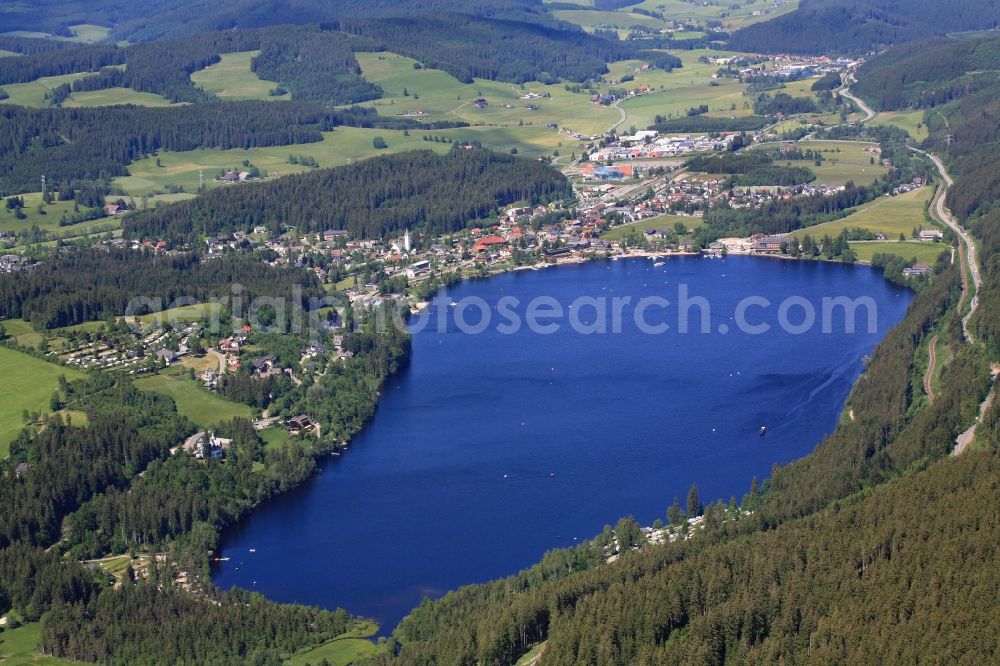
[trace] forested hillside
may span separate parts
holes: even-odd
[[[88,249],[63,253],[58,262],[45,262],[25,274],[0,274],[0,318],[24,318],[39,328],[61,327],[100,319],[107,315],[124,315],[130,302],[138,297],[161,298],[164,307],[182,297],[189,297],[203,303],[214,297],[228,297],[231,285],[240,284],[246,294],[291,298],[295,287],[303,287],[302,298],[316,297],[323,293],[313,277],[292,270],[272,268],[250,256],[240,255],[204,261],[197,255],[160,256],[129,250],[110,250]]]
[[[113,38],[134,41],[144,41],[166,37],[175,37],[233,28],[255,28],[273,25],[314,23],[348,17],[371,17],[404,16],[445,11],[456,11],[478,16],[534,19],[551,21],[539,0],[421,0],[402,2],[395,0],[372,0],[362,3],[345,0],[295,0],[278,3],[255,0],[234,0],[222,3],[211,0],[197,0],[181,3],[170,0],[153,0],[141,3],[122,2],[118,0],[39,0],[30,4],[7,5],[0,7],[0,19],[7,30],[47,31],[67,37],[72,35],[66,27],[86,23],[114,26]]]
[[[518,83],[534,80],[553,82],[563,78],[580,83],[606,74],[608,62],[643,56],[664,70],[680,66],[680,60],[667,54],[643,51],[634,43],[590,35],[572,25],[553,26],[520,21],[478,18],[461,14],[431,14],[418,17],[344,20],[320,25],[267,27],[208,32],[177,39],[161,40],[120,47],[100,45],[33,51],[28,55],[0,59],[0,85],[32,81],[40,77],[88,72],[92,74],[65,86],[75,92],[121,86],[161,95],[175,102],[205,102],[214,97],[193,85],[190,74],[220,61],[220,54],[253,50],[262,51],[250,64],[257,75],[290,91],[293,100],[314,102],[330,106],[360,102],[381,97],[381,88],[363,79],[354,52],[395,51],[421,61],[427,67],[441,69],[468,83],[474,77]]]
[[[639,50],[635,45],[617,40],[596,38],[578,30],[558,30],[545,26],[509,21],[486,20],[454,14],[449,16],[423,16],[412,18],[353,20],[340,20],[338,27],[349,34],[362,36],[390,45],[388,49],[418,60],[430,67],[446,71],[464,82],[471,82],[474,77],[518,83],[534,80],[550,83],[563,79],[579,82],[598,77],[607,72],[606,63],[639,56]],[[676,57],[652,53],[663,70],[681,65]]]
[[[892,48],[881,56],[867,63],[860,69],[857,83],[851,89],[877,110],[894,110],[908,107],[929,108],[942,105],[995,85],[1000,77],[1000,38],[959,40],[942,38],[922,40]]]
[[[408,227],[434,233],[454,232],[469,223],[492,216],[499,206],[519,201],[535,203],[561,199],[569,194],[569,183],[561,173],[544,164],[486,150],[456,147],[445,157],[424,151],[382,156],[349,166],[311,172],[238,188],[218,188],[192,200],[129,216],[126,220],[126,235],[143,239],[185,239],[265,225],[279,230],[285,225],[293,225],[302,232],[345,228],[353,238],[380,238]]]
[[[127,174],[127,164],[162,149],[180,151],[207,148],[225,149],[310,143],[322,140],[322,133],[343,124],[362,127],[386,126],[411,127],[417,124],[414,120],[378,117],[373,109],[350,108],[337,110],[299,103],[276,103],[249,101],[205,104],[169,108],[115,107],[103,109],[32,109],[10,106],[0,107],[0,188],[6,195],[38,190],[38,179],[43,173],[53,185],[83,179],[105,181],[111,177]]]
[[[933,35],[994,28],[1000,21],[1000,2],[996,0],[956,0],[949,2],[934,0],[803,0],[797,10],[772,20],[747,27],[731,35],[729,47],[736,50],[771,53],[801,53],[806,54],[851,53],[860,54],[882,47]]]

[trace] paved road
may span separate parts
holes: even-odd
[[[963,280],[963,296],[960,309],[969,293],[969,278],[971,277],[972,286],[970,308],[962,320],[963,333],[967,341],[972,342],[973,338],[968,327],[968,322],[977,310],[979,302],[978,296],[982,285],[982,279],[976,256],[976,247],[970,233],[962,226],[947,208],[945,203],[948,189],[953,186],[954,182],[940,158],[933,154],[911,147],[910,149],[921,154],[928,156],[936,166],[945,184],[938,192],[930,207],[931,216],[948,227],[960,238],[959,249]]]
[[[937,346],[938,338],[936,335],[930,340],[928,349],[929,357],[928,366],[923,379],[923,384],[925,392],[932,403],[936,400],[933,390],[932,383],[933,375],[935,371],[937,360]]]
[[[859,122],[864,124],[869,122],[876,117],[876,112],[869,107],[863,100],[853,95],[850,91],[850,89],[845,87],[840,92],[841,95],[855,103],[867,116]]]

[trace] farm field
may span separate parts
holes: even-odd
[[[192,380],[178,373],[184,369],[174,369],[157,375],[139,378],[134,383],[140,389],[170,396],[176,403],[178,411],[186,416],[199,427],[204,428],[238,417],[252,418],[256,415],[252,408],[220,397],[203,389],[197,380]]]
[[[922,141],[928,137],[928,131],[924,123],[924,110],[911,110],[909,111],[881,112],[869,123],[876,126],[883,126],[890,125],[898,127],[907,131],[912,137],[918,141]]]
[[[92,24],[81,24],[67,27],[74,36],[72,40],[87,43],[92,43],[106,40],[112,30],[109,28]]]
[[[871,164],[872,155],[866,152],[866,148],[874,144],[861,142],[804,141],[797,145],[803,150],[821,151],[824,159],[823,165],[818,167],[808,160],[776,161],[778,165],[806,166],[817,175],[814,185],[842,185],[852,181],[859,185],[865,185],[873,182],[879,177],[887,173],[888,169],[880,164]],[[774,144],[761,144],[757,146],[767,146],[773,148]],[[876,162],[880,159],[876,156]]]
[[[711,20],[721,20],[725,29],[733,29],[769,19],[794,10],[799,3],[794,1],[778,10],[772,9],[772,0],[749,0],[743,3],[729,3],[689,2],[682,0],[643,0],[643,1],[616,11],[582,10],[557,10],[553,13],[563,20],[573,22],[585,28],[593,28],[601,21],[608,24],[627,26],[639,24],[654,27],[665,25],[665,20],[704,22]],[[631,12],[633,8],[662,13],[664,20],[654,18]],[[589,7],[593,6],[592,0],[575,0],[573,4]],[[632,18],[657,22],[648,24],[628,20]],[[607,17],[606,14],[623,14],[622,18]],[[552,4],[558,0],[546,0],[546,4]]]
[[[683,223],[688,230],[704,225],[702,218],[692,216],[670,215],[662,215],[619,226],[600,235],[603,240],[614,241],[625,238],[634,231],[640,235],[648,229],[654,229],[658,231],[667,230],[673,230],[677,223]]]
[[[26,204],[23,210],[25,219],[17,219],[12,211],[0,207],[0,230],[11,232],[24,232],[35,226],[46,234],[49,243],[58,239],[67,240],[103,233],[112,232],[121,228],[121,218],[107,217],[82,222],[62,227],[58,224],[63,214],[73,215],[73,202],[63,202],[55,201],[51,204],[45,204],[40,211],[38,206],[42,201],[41,192],[21,194]],[[20,245],[26,244],[21,240]],[[86,207],[80,210],[87,211]]]
[[[932,191],[928,186],[894,197],[884,196],[845,218],[796,231],[793,235],[799,238],[807,234],[817,238],[826,235],[834,237],[846,229],[862,228],[877,233],[885,233],[888,239],[896,239],[901,233],[909,238],[913,229],[921,227],[928,228],[932,226],[928,221],[925,214]]]
[[[599,28],[623,29],[638,26],[656,29],[664,28],[665,24],[664,20],[629,11],[627,7],[624,11],[585,9],[555,10],[551,12],[555,18],[578,25],[588,30],[593,30]]]
[[[180,323],[198,321],[218,309],[219,305],[211,303],[198,303],[200,304],[187,305],[166,309],[158,313],[152,313],[140,316],[139,320],[142,324],[147,325],[153,323]],[[163,305],[169,305],[168,302]]]
[[[421,112],[430,120],[464,120],[474,125],[487,125],[516,128],[553,123],[587,135],[603,133],[619,116],[614,110],[592,104],[588,94],[568,92],[563,84],[548,85],[532,82],[521,85],[478,79],[469,84],[462,83],[446,72],[426,68],[414,69],[415,60],[388,52],[355,54],[366,79],[381,86],[385,92],[382,98],[364,104],[376,108],[381,115],[390,116]],[[546,98],[520,99],[531,92],[551,95]],[[476,108],[474,101],[480,98],[487,99],[488,107]],[[538,110],[528,109],[534,105]]]
[[[53,391],[58,385],[58,377],[63,374],[68,379],[75,379],[84,376],[80,372],[71,368],[62,367],[5,347],[0,347],[0,364],[4,369],[4,381],[0,388],[0,403],[5,407],[0,412],[0,458],[6,457],[9,452],[9,445],[23,427],[22,414],[24,410],[48,413],[50,400]],[[6,329],[9,322],[2,322]]]
[[[130,104],[149,107],[180,106],[184,104],[175,104],[166,98],[157,94],[137,91],[129,88],[116,87],[99,90],[75,92],[61,105],[68,108],[83,107],[95,107]]]
[[[948,250],[949,246],[939,243],[924,243],[917,241],[893,242],[849,242],[850,247],[856,252],[859,261],[870,262],[874,254],[891,254],[908,259],[914,259],[918,262],[934,265],[940,253]]]
[[[221,98],[236,100],[256,99],[275,100],[291,100],[290,92],[280,96],[270,96],[268,92],[278,84],[274,82],[260,79],[251,69],[251,59],[260,53],[260,50],[221,54],[220,62],[198,71],[192,73],[190,77],[195,85]]]

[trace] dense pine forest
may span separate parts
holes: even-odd
[[[402,3],[395,0],[371,0],[362,4],[346,0],[297,0],[280,4],[243,0],[222,3],[206,0],[178,3],[171,0],[151,0],[140,5],[104,0],[40,0],[29,5],[20,5],[0,8],[0,16],[8,30],[38,31],[45,30],[64,37],[72,36],[67,26],[89,23],[114,25],[113,37],[136,42],[171,37],[177,37],[232,28],[253,28],[279,24],[307,24],[352,17],[380,17],[456,11],[476,16],[551,21],[540,0],[426,0]]]
[[[59,400],[87,416],[86,427],[70,424],[57,414],[24,431],[11,446],[10,456],[0,461],[0,501],[18,508],[0,516],[0,614],[14,609],[21,620],[45,622],[40,648],[47,653],[76,660],[117,664],[194,663],[245,663],[276,664],[305,647],[322,643],[358,625],[358,620],[344,612],[273,603],[254,593],[216,590],[208,579],[208,556],[217,548],[218,534],[264,500],[299,485],[315,471],[317,458],[358,430],[372,413],[383,381],[407,362],[409,337],[394,328],[379,334],[367,324],[347,339],[354,356],[317,379],[310,378],[286,394],[272,412],[288,416],[324,392],[327,397],[315,417],[325,426],[322,440],[267,449],[250,422],[242,418],[216,424],[212,430],[231,440],[226,458],[206,461],[171,453],[196,427],[177,412],[172,399],[137,390],[127,377],[96,372],[76,382],[60,381]],[[135,560],[128,570],[124,586],[117,590],[75,560],[127,551],[160,553],[159,557]],[[188,591],[177,586],[181,579],[191,581]]]
[[[223,188],[210,191],[199,198],[131,216],[126,220],[126,235],[142,239],[185,239],[227,231],[250,230],[259,224],[279,229],[284,225],[293,225],[302,231],[345,229],[355,238],[378,238],[408,228],[440,233],[458,230],[471,221],[490,218],[498,207],[518,201],[534,203],[558,200],[569,195],[569,183],[561,173],[542,163],[480,149],[456,147],[444,157],[427,151],[381,156],[349,166],[315,171],[236,189]]]
[[[23,318],[40,329],[66,326],[101,319],[110,315],[122,316],[133,299],[145,297],[162,299],[163,308],[181,298],[192,298],[203,303],[213,298],[228,297],[232,284],[240,284],[250,299],[257,295],[292,299],[294,288],[301,288],[300,304],[307,306],[309,297],[318,297],[323,293],[314,277],[292,270],[271,268],[252,256],[236,255],[205,261],[195,253],[176,256],[155,256],[130,250],[83,249],[65,252],[56,261],[44,262],[25,275],[0,274],[0,318]]]
[[[735,50],[768,53],[826,54],[831,53],[863,54],[883,47],[935,35],[995,28],[1000,22],[1000,3],[995,0],[960,0],[944,3],[934,0],[803,0],[796,11],[737,31],[730,36],[729,47]]]

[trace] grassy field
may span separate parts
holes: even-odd
[[[136,386],[144,390],[169,395],[176,403],[178,411],[186,416],[199,427],[204,428],[238,417],[251,418],[255,417],[255,412],[251,407],[227,400],[203,389],[197,380],[190,380],[185,376],[165,372],[158,375],[140,378],[135,381]]]
[[[6,629],[0,633],[0,663],[4,666],[56,666],[77,664],[77,662],[37,654],[37,646],[41,636],[41,622],[26,623],[16,629]]]
[[[690,216],[668,215],[661,215],[617,227],[601,235],[602,239],[611,241],[620,240],[628,236],[633,230],[642,235],[647,229],[666,230],[672,231],[676,223],[683,223],[689,231],[703,224],[702,218]]]
[[[911,110],[909,111],[881,112],[872,120],[870,124],[878,126],[892,125],[905,130],[917,141],[922,141],[928,137],[928,131],[926,125],[924,125],[924,110]]]
[[[36,348],[41,339],[41,335],[32,328],[31,324],[21,319],[9,319],[0,321],[4,328],[6,335],[14,340],[17,345],[32,348]]]
[[[918,262],[934,265],[939,254],[943,251],[947,251],[950,247],[941,243],[928,243],[916,241],[906,241],[904,242],[851,242],[850,246],[856,252],[858,260],[869,262],[875,254],[891,254],[908,259],[914,259]]]
[[[610,29],[623,28],[631,28],[635,26],[654,28],[662,28],[666,23],[657,18],[627,11],[585,10],[574,10],[555,10],[551,12],[557,19],[573,23],[589,30],[600,28]]]
[[[139,321],[145,324],[168,322],[166,323],[199,321],[207,315],[218,309],[219,305],[212,303],[201,303],[166,309],[161,312],[144,315],[139,317]]]
[[[42,201],[41,191],[19,195],[25,200],[24,219],[17,219],[11,210],[0,208],[0,230],[19,232],[28,230],[35,226],[46,233],[49,239],[60,239],[67,240],[121,229],[121,218],[107,217],[83,222],[63,227],[58,225],[64,211],[67,215],[73,215],[73,202],[63,202],[55,201],[50,204],[45,204],[40,210],[39,205]],[[81,212],[88,209],[81,208]]]
[[[306,171],[310,168],[287,163],[289,154],[312,156],[323,167],[337,166],[385,152],[429,148],[444,152],[450,149],[451,145],[422,141],[423,132],[412,132],[409,138],[401,132],[344,127],[324,134],[324,140],[317,143],[226,151],[204,149],[175,153],[161,151],[158,156],[162,166],[156,167],[156,158],[152,157],[133,163],[129,168],[130,176],[116,178],[114,182],[136,197],[165,189],[169,185],[181,186],[188,192],[196,192],[199,185],[199,170],[205,170],[205,185],[210,188],[220,186],[213,178],[219,170],[240,166],[243,160],[249,160],[263,172],[273,177]],[[375,136],[383,136],[390,147],[387,151],[374,150],[372,143]]]
[[[345,634],[311,650],[297,654],[284,662],[288,666],[303,666],[307,664],[316,664],[325,659],[335,666],[346,666],[361,658],[377,653],[381,648],[367,639],[377,633],[378,625],[370,624],[362,628]]]
[[[182,106],[183,104],[174,104],[165,97],[152,93],[136,91],[129,88],[113,87],[105,89],[92,91],[74,92],[62,106],[67,107],[95,107],[130,104],[149,107]]]
[[[276,86],[275,82],[260,79],[251,69],[251,59],[260,53],[260,50],[222,54],[220,62],[190,75],[195,85],[219,97],[236,100],[256,99],[277,100],[286,100],[291,99],[290,93],[280,96],[269,96],[268,92]]]
[[[74,369],[58,366],[17,351],[0,347],[0,365],[3,369],[4,382],[0,386],[0,458],[6,457],[9,452],[9,445],[23,427],[22,411],[26,410],[31,411],[48,412],[52,394],[58,385],[58,376],[63,375],[70,380],[82,377],[82,373]],[[5,329],[8,322],[4,322]]]
[[[795,9],[799,3],[794,2],[777,10],[772,9],[772,0],[748,0],[742,3],[704,2],[694,2],[682,0],[644,0],[640,3],[615,11],[579,10],[557,10],[553,12],[557,17],[589,29],[603,25],[625,26],[642,25],[653,27],[666,26],[666,20],[690,21],[703,23],[710,20],[721,20],[725,29],[733,29],[770,19]],[[664,20],[633,13],[633,8],[662,13]],[[593,7],[593,0],[574,0],[574,4]],[[546,0],[547,5],[559,0]]]
[[[534,81],[520,86],[507,83],[477,79],[466,85],[443,71],[430,69],[414,69],[414,60],[388,52],[355,54],[366,79],[380,85],[385,92],[383,98],[366,104],[376,107],[381,114],[389,116],[421,111],[427,119],[464,120],[472,124],[519,129],[552,123],[587,135],[603,133],[619,116],[614,110],[592,104],[587,94],[567,92],[562,84],[545,85]],[[550,94],[548,98],[520,99],[530,92]],[[473,101],[484,97],[490,106],[480,109],[475,107]],[[553,137],[556,131],[547,130]],[[532,104],[537,110],[528,109]]]
[[[30,323],[20,319],[8,319],[1,322],[7,334],[20,346],[36,349],[43,336],[33,328]],[[60,351],[68,341],[66,334],[73,330],[88,331],[92,332],[98,330],[103,326],[103,322],[94,321],[67,327],[49,330],[50,349],[54,351]]]
[[[792,161],[776,160],[775,164],[779,165],[806,166],[817,175],[814,185],[844,185],[850,180],[859,185],[870,184],[889,170],[880,164],[871,165],[873,155],[866,152],[866,148],[874,144],[859,142],[842,142],[804,141],[797,146],[803,150],[821,151],[824,159],[822,166],[817,167],[810,160]],[[878,156],[874,156],[877,163],[879,160]],[[768,144],[772,149],[775,144]]]
[[[27,83],[11,84],[6,84],[1,87],[8,93],[8,98],[0,100],[0,104],[12,104],[30,107],[48,107],[49,103],[45,96],[49,92],[56,87],[65,83],[71,83],[76,80],[93,73],[94,72],[82,72],[57,76],[43,77]]]
[[[931,188],[925,187],[894,197],[882,197],[845,218],[796,231],[793,235],[800,238],[807,234],[817,238],[826,235],[834,237],[846,229],[862,228],[877,233],[885,233],[887,238],[895,241],[901,233],[909,238],[913,229],[921,227],[930,228],[931,224],[927,221],[925,213],[930,198],[933,192]]]
[[[109,28],[92,24],[81,24],[67,27],[74,36],[73,40],[88,43],[103,41],[109,36],[111,29]]]

